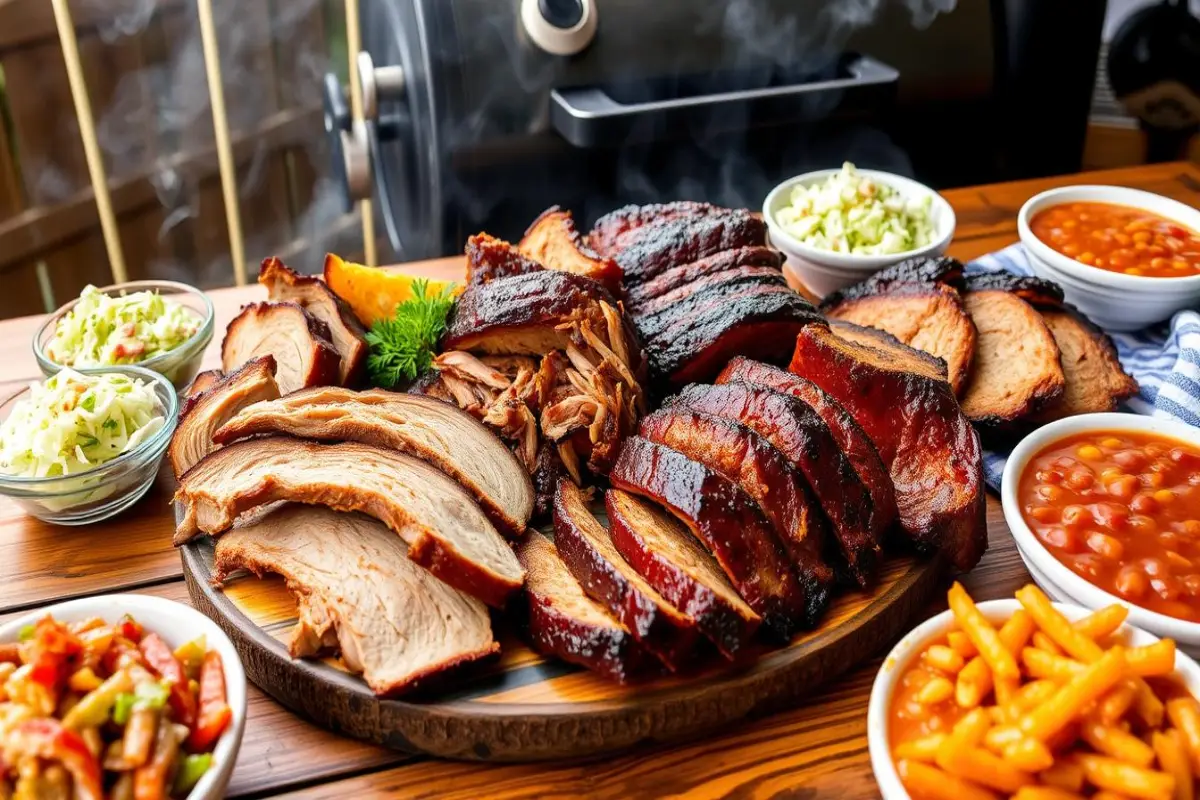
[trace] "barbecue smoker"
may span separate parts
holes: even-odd
[[[1078,168],[1105,4],[1061,0],[933,0],[361,0],[363,53],[359,56],[366,124],[355,130],[338,79],[325,76],[326,124],[347,201],[373,195],[397,257],[411,259],[459,252],[466,236],[483,229],[512,240],[549,204],[571,208],[584,225],[617,205],[689,198],[756,209],[771,186],[790,175],[851,160],[946,186]]]

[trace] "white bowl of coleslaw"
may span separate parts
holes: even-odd
[[[169,379],[143,367],[125,366],[78,372],[63,370],[45,381],[34,383],[0,402],[0,493],[14,500],[25,512],[44,521],[64,525],[83,525],[111,517],[135,503],[152,485],[178,419],[178,397]]]
[[[820,170],[790,178],[773,189],[764,202],[762,215],[768,227],[771,244],[786,255],[787,265],[814,294],[821,297],[833,291],[861,281],[880,270],[905,259],[943,254],[953,237],[957,218],[948,202],[934,190],[912,179],[882,171],[858,170],[848,164],[839,169]],[[886,202],[864,197],[846,199],[842,196],[860,185],[866,193],[890,195]]]

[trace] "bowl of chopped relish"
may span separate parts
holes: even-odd
[[[165,376],[138,366],[124,366],[79,372],[67,367],[0,402],[0,493],[10,498],[31,515],[54,524],[81,525],[108,518],[136,502],[151,487],[177,422],[179,397]]]
[[[43,374],[49,376],[65,367],[81,370],[117,366],[136,365],[164,375],[179,390],[186,388],[198,371],[205,350],[214,333],[214,310],[210,299],[195,287],[172,281],[145,280],[129,282],[101,288],[86,286],[79,297],[57,310],[40,328],[34,338],[33,350]]]
[[[216,624],[191,607],[151,595],[115,594],[73,600],[31,612],[0,626],[0,753],[0,789],[8,797],[145,798],[200,800],[222,798],[237,757],[246,719],[246,677],[232,643]]]

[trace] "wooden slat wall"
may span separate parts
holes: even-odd
[[[110,188],[131,278],[159,277],[186,280],[208,287],[231,285],[233,278],[194,1],[153,0],[153,14],[136,34],[122,33],[112,20],[148,8],[143,0],[72,0],[84,69],[108,171]],[[46,311],[46,302],[63,303],[89,282],[104,284],[111,280],[50,4],[43,0],[0,0],[0,274],[7,290],[0,294],[0,318]],[[343,13],[340,0],[241,0],[215,4],[226,93],[238,172],[240,206],[249,266],[271,253],[303,251],[310,206],[321,174],[327,171],[320,103],[320,78],[331,52],[345,52],[342,46],[331,47],[326,19]],[[53,297],[43,299],[39,270],[51,288]],[[331,220],[331,232],[342,231],[345,220]],[[297,268],[316,269],[320,264],[297,263]]]

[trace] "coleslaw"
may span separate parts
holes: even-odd
[[[165,412],[152,384],[121,374],[82,374],[70,369],[64,369],[44,382],[31,384],[29,395],[16,403],[9,416],[0,426],[0,471],[13,476],[36,478],[73,475],[92,469],[134,449],[165,425]]]
[[[153,291],[145,291],[115,296],[102,292],[93,285],[84,288],[78,301],[58,322],[51,340],[46,347],[46,356],[55,363],[76,368],[138,363],[178,347],[194,335],[201,326],[201,321],[184,306]]]
[[[932,198],[927,194],[906,199],[894,188],[859,173],[851,162],[846,162],[839,171],[820,182],[809,186],[794,186],[788,204],[775,213],[776,222],[789,234],[810,247],[839,253],[865,255],[888,255],[919,249],[932,243],[936,234],[932,213]]]

